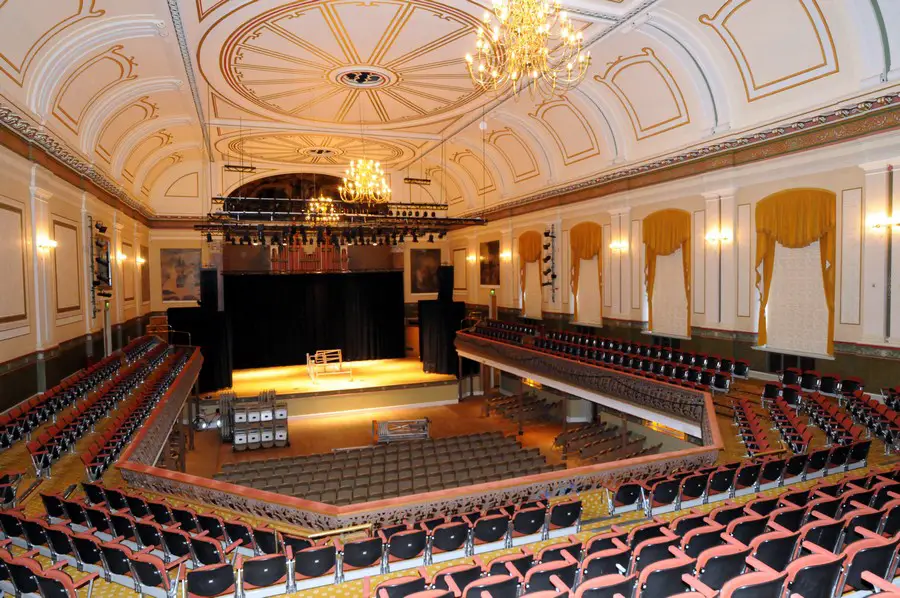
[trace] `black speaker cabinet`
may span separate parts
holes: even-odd
[[[443,301],[453,301],[454,270],[454,266],[443,265],[438,268],[438,300]]]
[[[430,373],[448,374],[455,375],[458,369],[457,353],[454,344],[455,333],[461,328],[461,323],[465,316],[465,303],[435,300],[419,301],[419,317],[420,353],[424,371]]]

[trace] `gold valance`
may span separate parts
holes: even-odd
[[[574,297],[574,321],[579,322],[578,303],[578,296],[580,269],[580,260],[590,260],[597,256],[598,280],[598,293],[602,293],[602,260],[600,256],[602,244],[602,226],[593,222],[582,222],[572,227],[569,232],[571,251],[571,284]],[[602,300],[600,300],[601,313],[597,315],[602,317]]]
[[[526,264],[539,261],[541,257],[542,241],[542,236],[540,232],[536,231],[526,231],[519,236],[518,242],[518,246],[520,277],[520,282],[521,302],[524,310],[524,301],[526,281]]]
[[[820,257],[826,302],[829,313],[827,349],[828,354],[833,354],[835,297],[836,194],[825,189],[800,188],[782,191],[769,196],[759,202],[756,207],[757,250],[756,254],[757,286],[761,297],[758,316],[759,346],[767,344],[767,330],[766,311],[775,264],[775,246],[776,242],[787,248],[803,248],[819,240]]]
[[[653,331],[653,295],[656,272],[657,257],[671,255],[680,248],[682,252],[684,286],[687,302],[687,328],[685,335],[690,336],[691,322],[691,241],[692,218],[689,212],[677,209],[665,209],[653,213],[644,218],[642,231],[646,252],[645,276],[649,310],[649,329]]]

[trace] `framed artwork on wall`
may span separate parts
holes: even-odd
[[[479,258],[480,282],[481,286],[494,287],[499,287],[500,283],[500,240],[485,242],[480,243]]]
[[[438,270],[440,266],[441,254],[440,249],[421,249],[411,248],[410,253],[410,290],[411,294],[422,294],[437,293],[439,288],[438,277]]]
[[[201,250],[197,249],[175,248],[177,249],[165,248],[160,250],[160,265],[163,302],[198,301],[200,297]]]
[[[452,264],[454,268],[454,291],[462,291],[467,290],[467,251],[464,247],[459,249],[453,249],[453,255]]]

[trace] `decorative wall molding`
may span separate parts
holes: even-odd
[[[151,218],[156,215],[152,208],[134,199],[123,189],[110,180],[106,175],[89,164],[73,153],[54,136],[47,132],[44,128],[37,126],[10,106],[0,102],[0,124],[27,143],[34,143],[49,156],[56,160],[79,176],[85,177],[98,187],[120,201],[131,210],[138,212],[145,218]]]
[[[865,136],[900,128],[900,91],[847,105],[812,116],[745,135],[721,141],[647,163],[617,170],[578,182],[506,202],[481,210],[469,210],[465,215],[495,219],[520,215],[625,191],[768,159],[813,148],[845,142]]]

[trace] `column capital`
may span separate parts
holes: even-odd
[[[731,187],[708,191],[701,194],[707,201],[732,198],[736,195],[737,188]]]
[[[629,206],[620,207],[612,208],[607,211],[610,216],[628,216],[631,211],[631,207]]]
[[[866,175],[877,175],[884,174],[891,170],[895,164],[900,164],[900,159],[896,158],[892,159],[876,161],[859,164],[859,167],[864,171]]]
[[[47,202],[53,197],[53,193],[47,190],[37,186],[31,186],[30,190],[34,198],[35,199],[42,202]]]

